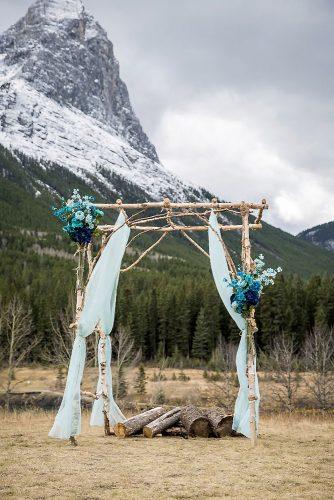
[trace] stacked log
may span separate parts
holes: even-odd
[[[212,408],[205,411],[205,413],[211,425],[213,433],[215,437],[224,437],[232,434],[232,429],[233,415],[226,415],[221,408]]]
[[[197,436],[207,438],[212,434],[212,427],[210,422],[208,418],[205,413],[196,407],[192,405],[188,405],[182,409],[181,414],[181,423],[185,428],[187,432],[188,436],[193,437]]]
[[[162,436],[171,437],[181,437],[185,439],[188,439],[188,435],[186,429],[179,424],[178,426],[172,427],[163,431],[162,432]]]
[[[158,418],[145,426],[144,425],[143,432],[144,436],[148,438],[153,438],[153,437],[174,426],[178,423],[181,415],[181,407],[176,407]]]
[[[158,435],[169,436],[177,436],[185,438],[192,437],[224,437],[232,434],[232,424],[233,416],[225,414],[221,408],[213,408],[206,410],[200,409],[193,405],[189,405],[184,407],[176,407],[167,411],[162,407],[157,407],[139,414],[121,423],[115,424],[114,431],[117,437],[122,438],[137,435],[142,432],[146,438],[152,438]]]
[[[142,430],[144,426],[155,420],[166,412],[163,407],[157,407],[152,409],[135,416],[121,423],[117,423],[114,428],[114,431],[117,437],[124,438],[138,433]]]

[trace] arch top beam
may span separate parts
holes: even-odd
[[[216,208],[217,209],[236,209],[247,208],[250,210],[264,210],[269,208],[269,207],[265,199],[261,203],[243,202],[210,202],[188,202],[176,203],[165,200],[160,202],[127,203],[123,203],[120,199],[115,203],[101,203],[95,204],[98,208],[105,209],[118,209],[123,208],[128,210],[135,209],[163,208],[167,208],[204,209]]]

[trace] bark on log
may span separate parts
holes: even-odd
[[[212,428],[210,423],[204,412],[192,405],[188,405],[182,409],[181,414],[181,422],[187,431],[188,435],[192,437],[198,436],[208,438],[212,431]]]
[[[212,427],[213,432],[216,437],[223,437],[232,434],[232,429],[233,415],[225,415],[223,410],[220,408],[213,408],[209,409],[205,412],[209,420]]]
[[[141,431],[144,426],[155,420],[166,412],[162,407],[157,407],[152,409],[135,416],[121,423],[117,423],[114,428],[115,433],[117,437],[124,438],[135,434]]]
[[[177,424],[180,418],[181,412],[181,407],[177,407],[169,411],[150,423],[144,426],[143,431],[144,436],[148,438],[152,438],[163,431]]]
[[[172,427],[162,431],[162,436],[169,437],[181,437],[185,439],[188,439],[188,435],[186,430],[184,427],[180,426],[175,426],[177,427]]]

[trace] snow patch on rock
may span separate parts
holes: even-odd
[[[91,182],[92,177],[105,184],[108,188],[112,188],[110,176],[105,174],[105,170],[110,174],[114,173],[139,187],[151,197],[157,199],[167,196],[183,201],[191,194],[196,197],[194,188],[184,183],[160,164],[152,160],[133,148],[109,129],[103,127],[101,123],[73,107],[63,106],[41,94],[23,80],[14,80],[0,89],[0,142],[9,149],[22,151],[26,155],[42,162],[51,162],[65,167],[87,182]]]

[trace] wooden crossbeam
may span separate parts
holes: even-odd
[[[199,226],[182,226],[184,225],[174,226],[176,225],[166,227],[152,226],[130,225],[132,230],[147,231],[162,232],[185,231],[207,231],[209,227],[205,225]],[[243,226],[241,225],[219,225],[220,230],[223,231],[242,230]],[[101,225],[97,228],[102,232],[111,232],[118,228],[117,226],[111,225]],[[259,224],[249,224],[249,229],[255,230],[263,228],[260,222]]]
[[[183,208],[194,209],[198,208],[207,209],[211,208],[222,209],[239,209],[245,206],[249,209],[255,209],[261,210],[268,209],[267,203],[247,203],[243,202],[235,203],[203,202],[174,203],[167,200],[160,202],[128,203],[123,203],[120,199],[115,203],[107,203],[95,204],[98,208],[105,209],[118,209],[123,208],[128,210],[131,209],[138,209],[161,208]]]

